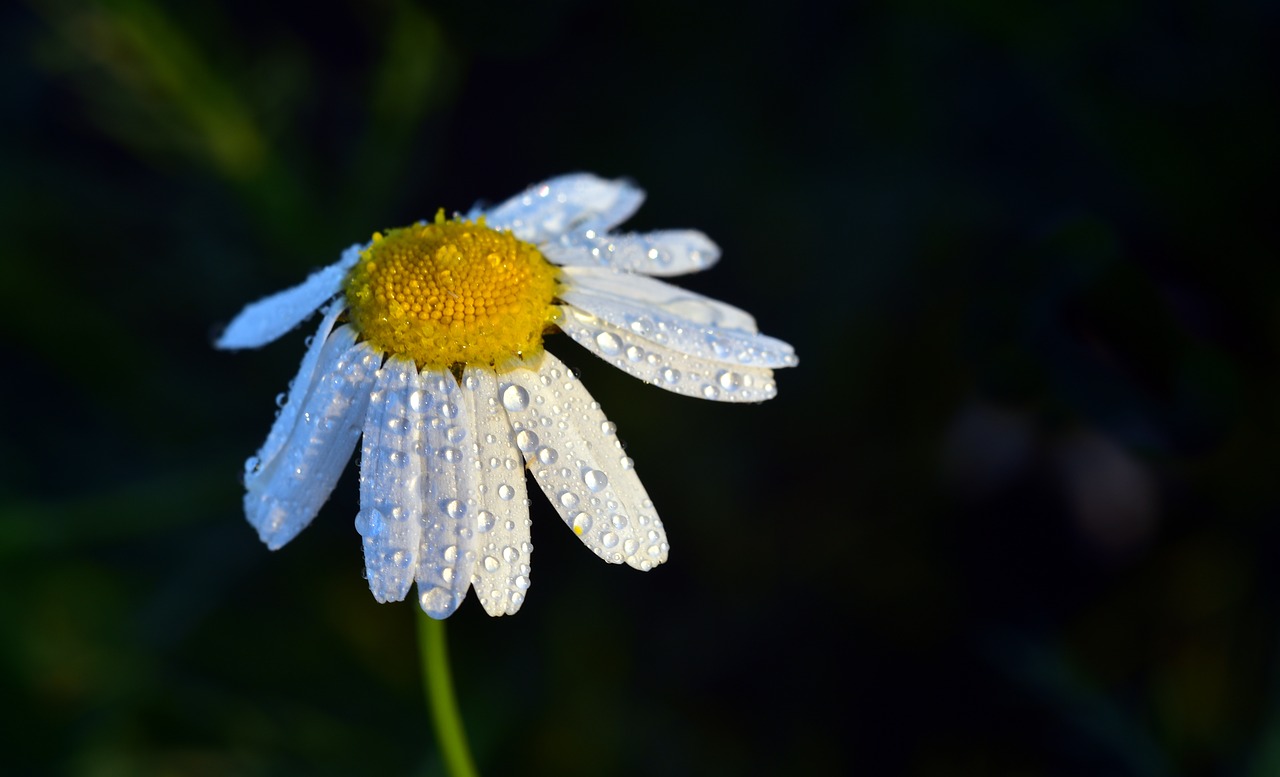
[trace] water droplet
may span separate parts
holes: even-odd
[[[524,575],[519,575],[514,580],[515,587],[521,590],[526,590],[530,587],[530,582],[528,577]]]
[[[619,338],[611,332],[603,331],[595,336],[595,341],[601,353],[609,356],[617,354],[622,349],[622,344]]]
[[[483,565],[486,571],[490,573],[496,573],[500,568],[500,563],[494,556],[485,556],[483,560]]]
[[[716,386],[709,384],[705,384],[702,388],[702,393],[705,398],[715,400],[719,394],[719,390]]]
[[[581,535],[589,531],[593,523],[591,518],[586,512],[580,512],[572,516],[571,527],[576,534]]]
[[[424,395],[422,391],[418,390],[414,390],[409,395],[408,400],[408,404],[411,409],[416,412],[421,411],[423,404]]]
[[[459,412],[457,405],[449,402],[441,402],[438,408],[438,411],[441,416],[449,419],[456,418]]]
[[[476,515],[475,530],[480,533],[486,533],[493,529],[496,522],[495,516],[487,510],[481,510]]]
[[[635,554],[639,548],[639,543],[634,539],[627,539],[623,545],[623,551],[627,556],[631,556]]]
[[[285,393],[281,392],[275,398],[275,402],[278,407],[282,407],[285,405],[287,397]]]
[[[611,522],[616,529],[624,529],[628,524],[628,518],[624,515],[620,514],[616,514],[611,517]]]
[[[451,426],[446,432],[446,439],[452,444],[457,444],[461,442],[465,439],[467,432],[465,428],[458,426]]]
[[[358,512],[355,521],[355,527],[358,533],[363,536],[371,536],[377,534],[382,531],[384,524],[384,517],[382,513],[376,509],[370,509],[370,510]]]
[[[592,493],[597,493],[607,487],[608,483],[607,475],[603,471],[592,469],[587,469],[583,474],[583,482]]]
[[[616,434],[616,424],[610,421],[604,421],[601,425],[601,432],[606,436],[611,436]]]
[[[605,532],[601,537],[601,543],[604,548],[612,548],[616,547],[619,541],[619,538],[617,534],[613,532]]]
[[[682,374],[677,370],[670,367],[662,369],[659,376],[668,384],[673,385],[679,382]]]
[[[517,433],[515,441],[518,448],[525,453],[530,453],[537,448],[539,441],[538,435],[535,433],[526,429]]]
[[[631,345],[626,348],[625,354],[628,360],[632,362],[639,362],[644,359],[645,353],[643,349],[635,345]]]
[[[439,450],[439,456],[445,460],[448,464],[456,464],[462,462],[462,455],[458,448],[447,446]]]
[[[456,606],[456,602],[450,590],[439,587],[434,587],[420,594],[420,605],[431,617],[442,618],[452,613]]]
[[[551,465],[557,460],[558,456],[557,452],[552,448],[544,446],[539,449],[536,454],[538,461],[544,465]]]
[[[742,387],[742,383],[740,375],[734,372],[726,370],[722,370],[717,374],[716,379],[717,383],[726,391],[735,391]]]
[[[451,518],[455,520],[461,519],[465,515],[466,509],[466,505],[461,500],[455,499],[451,499],[444,504],[444,508],[447,515]]]
[[[457,561],[458,550],[456,545],[450,545],[443,550],[443,557],[446,563],[453,564]]]
[[[523,594],[517,591],[511,593],[510,597],[513,607],[517,607],[521,605],[524,598]]]
[[[559,495],[560,504],[567,509],[574,509],[579,503],[579,497],[571,491],[565,491]]]
[[[515,563],[519,558],[520,553],[515,547],[507,546],[502,550],[503,559],[508,563]]]
[[[508,501],[514,498],[515,494],[515,489],[508,484],[503,483],[498,489],[498,494],[501,499],[505,501]]]
[[[509,384],[502,391],[500,396],[504,408],[510,412],[519,412],[524,410],[528,407],[529,401],[529,395],[526,389],[520,386],[513,384]]]

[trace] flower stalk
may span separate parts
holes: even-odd
[[[454,691],[447,649],[445,622],[418,612],[417,616],[419,645],[423,670],[424,689],[446,770],[451,777],[479,777],[474,764]]]

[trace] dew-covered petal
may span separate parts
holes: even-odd
[[[475,430],[457,381],[448,370],[424,370],[420,375],[424,393],[425,476],[422,542],[416,576],[420,604],[427,614],[436,619],[448,617],[462,602],[471,583],[474,554],[472,547],[474,536],[470,526],[475,510],[478,481],[472,457],[464,454],[466,441],[474,437]]]
[[[644,340],[693,357],[740,367],[776,368],[795,366],[798,362],[791,346],[781,340],[736,327],[730,328],[708,324],[666,311],[660,306],[635,300],[615,293],[594,289],[583,283],[576,283],[558,295],[565,303],[591,314]]]
[[[718,262],[720,252],[719,247],[703,233],[693,230],[669,230],[619,235],[613,235],[592,230],[570,232],[540,247],[544,257],[556,264],[570,266],[603,267],[658,276],[670,276],[702,271]]]
[[[270,549],[278,549],[294,537],[312,520],[333,489],[358,440],[380,356],[366,343],[354,344],[355,335],[349,326],[337,328],[327,340],[318,360],[311,383],[281,451],[246,479],[247,492],[243,500],[247,517]]]
[[[499,393],[514,430],[516,442],[536,480],[563,519],[588,547],[610,563],[624,563],[645,571],[667,559],[668,545],[663,525],[636,474],[632,460],[625,455],[615,429],[596,403],[563,363],[546,352],[537,371],[521,368],[499,376]]]
[[[597,267],[566,267],[563,271],[569,287],[594,292],[656,309],[701,325],[740,330],[754,334],[759,332],[755,319],[744,310],[720,301],[654,278]]]
[[[484,213],[487,225],[495,229],[508,229],[519,239],[536,244],[545,243],[567,232],[593,230],[602,233],[627,218],[638,209],[644,198],[643,191],[625,180],[608,180],[584,173],[560,176],[535,185]],[[481,215],[481,211],[472,211],[471,218]]]
[[[475,438],[466,440],[478,477],[475,511],[470,517],[470,527],[474,534],[475,564],[472,571],[472,584],[483,607],[492,616],[514,614],[522,604],[530,584],[531,543],[523,458],[518,452],[503,401],[520,406],[523,398],[518,392],[501,395],[498,390],[498,377],[491,369],[468,367],[463,376],[463,397],[475,428]]]
[[[415,578],[422,532],[424,493],[424,438],[423,407],[425,399],[415,363],[402,357],[391,357],[377,373],[364,426],[360,480],[360,510],[356,518],[356,527],[363,539],[367,578],[374,597],[380,602],[403,600]]]
[[[568,307],[558,323],[559,327],[579,343],[618,368],[640,379],[673,392],[703,399],[727,402],[761,402],[776,396],[776,386],[771,369],[726,364],[690,356],[642,339],[576,308]]]
[[[233,319],[214,345],[222,349],[238,349],[259,347],[276,339],[307,318],[325,302],[339,293],[349,271],[358,261],[362,246],[354,245],[346,250],[338,262],[313,273],[301,284],[250,304]]]
[[[317,367],[321,353],[343,308],[343,304],[339,299],[327,310],[316,332],[309,341],[298,372],[289,387],[287,398],[277,414],[265,443],[256,455],[246,460],[244,481],[246,486],[251,486],[263,470],[279,453],[289,438],[304,401],[317,379]]]

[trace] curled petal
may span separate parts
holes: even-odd
[[[257,454],[246,462],[244,482],[250,488],[262,471],[274,460],[289,438],[303,403],[317,379],[317,369],[320,356],[326,345],[335,323],[343,308],[342,303],[335,303],[325,314],[316,332],[311,339],[297,374],[290,385],[287,398],[276,417],[264,444]]]
[[[539,370],[520,368],[500,376],[498,392],[515,432],[515,441],[535,479],[562,518],[588,547],[609,563],[624,563],[644,571],[667,560],[668,544],[663,525],[618,438],[614,426],[564,364],[549,353],[544,353]]]
[[[417,567],[424,509],[423,472],[424,468],[422,394],[418,371],[413,361],[394,356],[379,369],[363,431],[360,488],[360,509],[355,525],[363,540],[367,576],[372,593],[379,602],[403,600],[415,578]]]
[[[777,395],[772,369],[734,365],[697,358],[642,339],[587,313],[568,306],[558,326],[579,343],[618,368],[642,380],[673,392],[698,398],[726,402],[762,402]]]
[[[726,329],[738,329],[751,334],[759,333],[756,321],[749,313],[737,307],[657,279],[598,267],[568,267],[563,271],[569,280],[571,287],[621,299],[679,317],[703,326],[710,326]]]
[[[553,263],[566,266],[602,267],[657,276],[670,276],[702,271],[714,265],[719,260],[720,250],[705,234],[694,230],[672,230],[616,235],[589,230],[572,232],[542,246],[542,253]]]
[[[606,180],[590,174],[571,174],[553,178],[532,187],[484,213],[488,226],[495,229],[509,229],[517,238],[536,245],[552,240],[567,232],[593,230],[602,233],[626,219],[638,209],[644,197],[642,190],[623,180]],[[473,211],[472,218],[482,214],[478,211]]]
[[[781,340],[739,328],[727,328],[709,324],[667,311],[648,302],[642,302],[617,293],[592,288],[589,284],[578,283],[560,294],[561,299],[570,305],[595,316],[646,341],[699,359],[742,367],[774,368],[795,366],[798,362],[791,346]]]
[[[425,437],[425,470],[422,545],[416,576],[420,604],[427,614],[436,619],[448,617],[462,602],[471,583],[474,554],[471,547],[474,539],[469,526],[476,509],[478,480],[470,457],[464,454],[463,446],[471,432],[471,421],[457,381],[449,371],[427,369],[420,374],[423,390],[421,398]]]
[[[276,339],[307,318],[325,302],[339,293],[349,271],[358,261],[362,246],[354,245],[345,251],[339,261],[312,274],[300,284],[250,304],[233,319],[214,344],[221,349],[238,349],[259,347]]]
[[[278,549],[294,537],[311,521],[329,495],[352,453],[359,435],[380,356],[365,343],[354,344],[354,331],[345,326],[333,331],[321,352],[308,389],[281,449],[271,460],[255,467],[253,475],[246,477],[247,492],[244,498],[245,514],[270,549]]]
[[[475,510],[471,515],[469,526],[474,535],[475,564],[472,571],[472,584],[483,607],[490,616],[514,614],[522,604],[530,584],[530,560],[532,549],[523,460],[515,445],[506,411],[499,401],[498,378],[491,369],[470,367],[464,372],[462,396],[473,423],[474,439],[466,440],[478,479]]]

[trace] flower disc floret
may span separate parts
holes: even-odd
[[[553,303],[559,287],[559,272],[536,248],[505,231],[490,230],[483,221],[447,220],[441,210],[433,221],[375,234],[348,278],[346,290],[350,318],[363,337],[377,349],[413,359],[420,368],[449,369],[464,365],[508,368],[541,353],[543,331],[556,320],[560,309]]]

